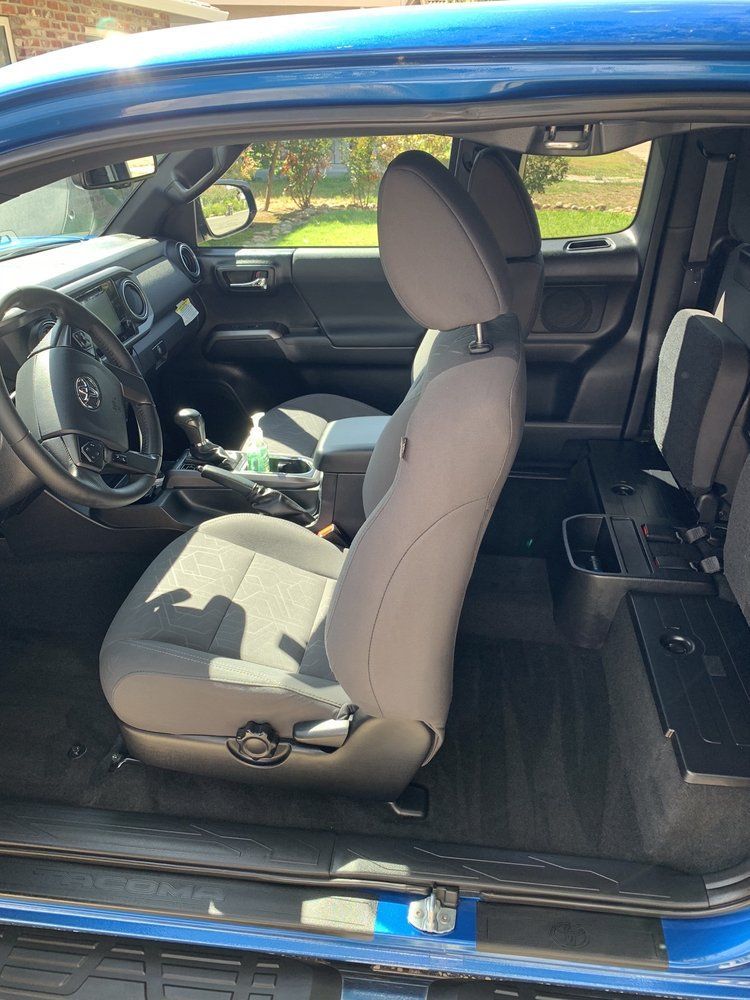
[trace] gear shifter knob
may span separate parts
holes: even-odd
[[[187,437],[190,445],[191,450],[204,448],[207,443],[205,422],[201,413],[195,409],[189,408],[183,408],[178,411],[175,416],[175,423],[183,430]]]
[[[222,448],[207,439],[204,418],[200,412],[191,408],[182,408],[175,415],[175,422],[186,434],[190,447],[190,453],[195,460],[201,463],[210,463],[228,469],[233,469],[237,462],[239,456],[232,457]]]

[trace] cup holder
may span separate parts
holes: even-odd
[[[269,456],[270,473],[280,475],[307,475],[311,472],[313,467],[311,462],[303,457],[295,456]]]
[[[660,643],[664,649],[672,655],[677,656],[684,656],[692,654],[695,650],[695,644],[692,639],[684,635],[677,629],[668,629],[660,638]]]

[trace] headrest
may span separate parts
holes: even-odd
[[[489,225],[505,257],[510,260],[536,256],[541,250],[541,238],[537,216],[527,190],[517,170],[503,152],[486,148],[475,160],[471,170],[468,187],[469,192]]]
[[[426,327],[446,330],[487,322],[511,310],[511,293],[507,263],[488,225],[474,201],[444,166],[429,154],[419,151],[408,151],[391,161],[381,181],[378,206],[378,227],[381,261],[385,275],[396,297],[404,308],[417,322]]]

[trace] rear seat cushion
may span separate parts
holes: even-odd
[[[677,313],[668,330],[661,348],[657,374],[654,420],[654,439],[677,482],[696,497],[707,493],[714,483],[720,458],[746,390],[749,373],[748,348],[724,323],[708,312],[686,309]]]

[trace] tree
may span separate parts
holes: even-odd
[[[268,212],[273,194],[273,185],[280,156],[282,152],[282,143],[280,139],[264,144],[269,147],[268,152],[268,159],[265,165],[267,170],[265,196],[264,199],[264,210]]]
[[[378,139],[378,158],[382,173],[393,159],[401,153],[410,150],[420,150],[429,153],[445,164],[449,164],[452,142],[452,138],[448,136],[416,134],[418,135],[403,135],[383,136]]]
[[[257,171],[259,165],[253,146],[248,146],[239,155],[227,172],[228,177],[247,181],[251,181]]]
[[[523,175],[525,185],[530,195],[541,194],[551,185],[562,181],[567,175],[570,163],[569,158],[548,156],[528,155],[525,160]]]
[[[285,145],[285,153],[280,173],[285,177],[285,189],[296,205],[302,209],[309,207],[315,187],[325,174],[331,158],[332,150],[332,139],[302,139],[288,141]]]
[[[377,156],[378,152],[378,138],[371,136],[363,136],[350,139],[347,142],[349,179],[353,200],[357,206],[364,209],[372,207],[375,201],[378,184],[383,171],[379,169]]]
[[[270,140],[249,145],[242,151],[227,172],[228,177],[248,181],[252,181],[259,170],[266,170],[264,205],[264,210],[268,211],[273,194],[273,186],[279,162],[282,155],[284,146],[281,140]]]

